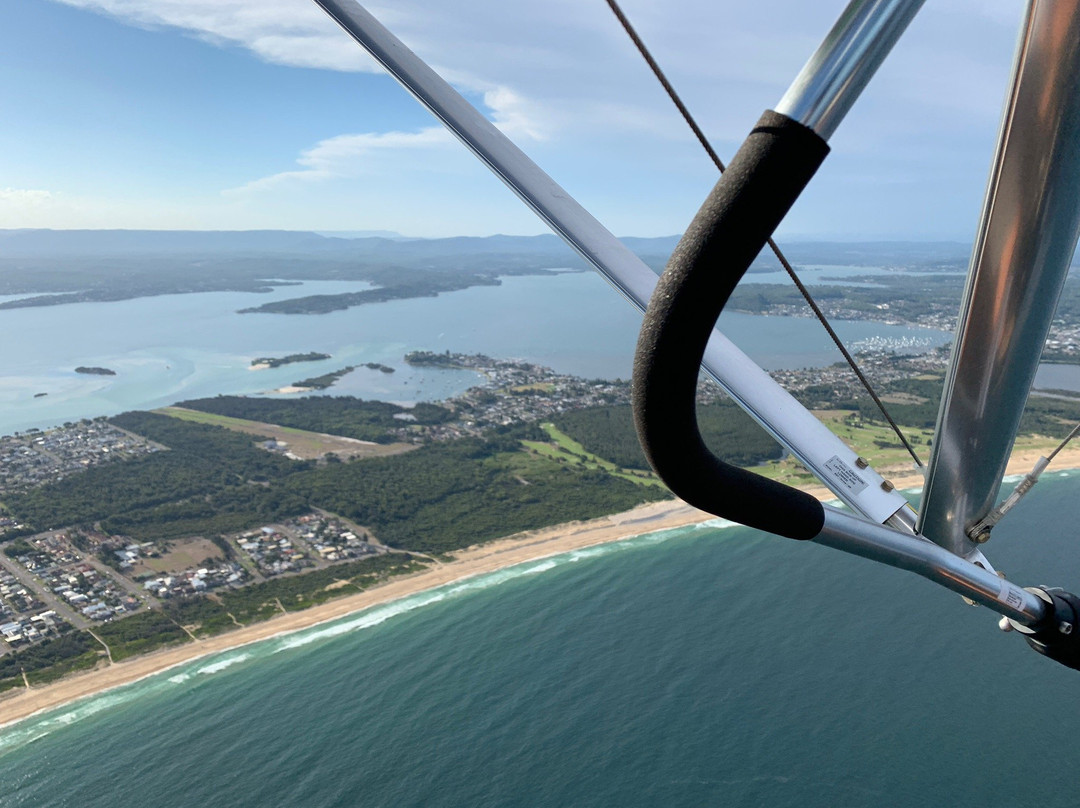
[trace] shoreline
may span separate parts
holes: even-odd
[[[676,500],[666,500],[612,515],[525,532],[460,551],[452,562],[434,564],[419,572],[392,579],[357,594],[349,595],[297,612],[288,613],[226,633],[142,655],[87,671],[79,672],[43,686],[14,690],[0,695],[0,730],[37,714],[132,683],[213,654],[230,651],[249,644],[300,631],[435,588],[509,567],[601,544],[625,540],[643,534],[700,523],[716,517]]]
[[[44,686],[9,691],[0,696],[0,731],[31,716],[132,683],[204,657],[306,629],[435,588],[509,567],[602,544],[623,541],[645,534],[696,524],[718,518],[675,499],[641,505],[631,510],[586,521],[567,523],[517,534],[460,551],[451,562],[433,564],[420,572],[389,580],[363,592],[339,598],[301,611],[288,613],[220,635],[153,652],[66,677]],[[1042,452],[1035,449],[1020,449],[1009,460],[1007,475],[1027,474]],[[1063,450],[1055,460],[1054,471],[1080,469],[1080,448]],[[922,487],[924,477],[915,471],[890,477],[899,491]],[[802,488],[823,502],[837,499],[832,492],[820,485]]]

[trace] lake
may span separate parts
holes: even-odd
[[[266,302],[313,294],[335,294],[368,288],[365,282],[324,281],[278,287],[270,294],[219,292],[163,296],[105,303],[81,303],[0,311],[0,434],[133,409],[152,409],[185,399],[223,394],[259,394],[346,366],[375,362],[395,367],[394,375],[359,367],[327,392],[400,402],[442,399],[459,393],[479,380],[475,373],[408,367],[401,359],[410,350],[479,352],[534,361],[563,372],[591,378],[629,378],[640,315],[593,273],[560,273],[555,275],[507,277],[500,286],[482,286],[430,297],[371,304],[321,315],[239,314],[236,310]],[[825,366],[842,360],[819,324],[813,319],[724,314],[720,328],[766,369]],[[892,346],[907,353],[944,344],[952,337],[944,332],[858,321],[840,321],[834,325],[849,347]],[[310,351],[329,353],[333,359],[257,371],[248,370],[253,358]],[[78,365],[107,367],[117,372],[116,377],[76,375]]]

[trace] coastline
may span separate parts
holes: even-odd
[[[213,637],[135,657],[91,670],[74,674],[44,686],[15,690],[0,695],[0,729],[39,713],[134,682],[206,656],[308,628],[437,587],[523,563],[600,544],[624,540],[642,534],[694,524],[716,517],[674,499],[641,506],[618,514],[521,533],[461,551],[453,561],[434,564],[417,573],[392,579],[363,592],[346,596],[297,612],[289,613]]]
[[[370,589],[297,612],[288,613],[220,635],[161,650],[69,676],[45,686],[16,690],[0,695],[0,730],[36,714],[149,677],[198,659],[329,622],[369,608],[472,577],[494,572],[503,568],[596,545],[626,540],[643,534],[690,525],[717,518],[677,499],[643,505],[628,511],[586,521],[563,524],[514,535],[460,551],[451,562],[434,564],[415,574],[392,579]],[[1010,459],[1007,472],[1010,476],[1029,472],[1042,452],[1021,447]],[[1054,461],[1054,472],[1080,468],[1080,448],[1063,450]],[[899,490],[921,488],[923,475],[914,472],[892,474],[891,480]],[[835,500],[835,495],[823,486],[806,486],[802,488],[823,501]]]

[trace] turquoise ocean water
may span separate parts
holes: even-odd
[[[1076,778],[1062,754],[1079,723],[1076,674],[1040,659],[1014,637],[999,634],[992,616],[919,579],[831,551],[715,524],[645,536],[524,565],[415,596],[316,628],[208,658],[0,730],[0,806],[564,806],[568,805],[683,806],[1076,805]],[[349,364],[376,360],[401,367],[392,377],[364,369],[346,377],[335,391],[405,401],[448,396],[475,382],[473,374],[404,369],[400,355],[416,347],[519,356],[583,376],[627,376],[639,317],[593,275],[576,275],[523,278],[430,299],[398,301],[315,317],[234,314],[239,307],[297,294],[295,286],[267,295],[209,294],[0,312],[0,432],[222,392],[256,392]],[[1080,475],[1047,478],[996,532],[990,556],[1018,582],[1080,586],[1080,568],[1069,529],[1080,507]],[[766,367],[816,366],[836,361],[826,338],[810,319],[725,316],[723,328]],[[846,341],[942,342],[948,335],[869,323],[840,323]],[[333,361],[248,373],[250,358],[302,350],[330,351]],[[75,364],[114,366],[116,378],[75,376]],[[306,284],[302,293],[346,291],[357,284]]]
[[[993,616],[918,578],[829,550],[712,523],[549,558],[422,594],[313,629],[205,659],[14,726],[0,733],[0,806],[599,806],[1075,806],[1077,778],[1070,749],[1080,727],[1079,673],[1055,666],[996,628]],[[1018,582],[1080,585],[1080,564],[1070,527],[1080,515],[1080,474],[1050,473],[997,530],[989,555]]]

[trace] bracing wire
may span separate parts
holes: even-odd
[[[1047,457],[1048,462],[1053,460],[1058,453],[1078,434],[1080,434],[1080,423],[1078,423],[1067,436]]]
[[[920,469],[924,465],[892,417],[849,351],[845,347],[823,312],[816,303],[775,241],[770,237],[767,243],[781,264],[860,382],[916,464]],[[606,0],[607,4],[650,68],[718,170],[723,173],[726,167],[646,46],[624,13],[616,0]]]
[[[988,540],[991,532],[1004,516],[1015,507],[1037,482],[1040,476],[1059,452],[1075,437],[1080,433],[1080,424],[1077,424],[1048,456],[1040,457],[1033,468],[1017,485],[1011,493],[1004,501],[966,531],[969,537],[977,543],[982,543]]]

